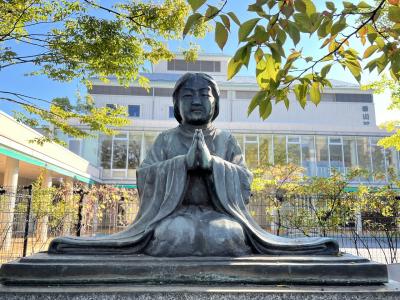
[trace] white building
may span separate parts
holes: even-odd
[[[290,109],[287,111],[283,103],[273,105],[272,115],[264,121],[259,118],[257,109],[247,117],[247,107],[252,97],[259,89],[254,77],[237,76],[230,81],[226,81],[226,73],[229,56],[220,55],[204,55],[193,63],[188,63],[179,56],[174,60],[153,66],[153,72],[145,75],[151,80],[151,88],[149,92],[137,85],[127,88],[122,87],[112,78],[108,84],[99,81],[95,81],[91,93],[97,106],[105,106],[122,105],[127,106],[132,123],[121,130],[120,134],[113,137],[103,136],[88,140],[67,139],[71,150],[100,168],[100,180],[105,183],[128,185],[135,185],[135,170],[159,132],[178,125],[173,115],[172,98],[172,89],[177,79],[185,72],[205,72],[215,77],[221,91],[220,100],[220,114],[216,121],[217,127],[232,131],[240,143],[249,167],[255,167],[260,164],[293,162],[304,167],[310,176],[328,176],[333,168],[343,172],[357,166],[387,175],[388,168],[399,169],[399,153],[393,150],[384,150],[376,145],[377,141],[387,134],[376,126],[372,91],[361,91],[360,86],[333,80],[333,89],[325,89],[321,102],[317,107],[310,102],[303,110],[295,99],[294,94],[290,95]],[[374,183],[379,184],[385,181],[371,178]]]

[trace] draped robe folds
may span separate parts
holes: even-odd
[[[185,161],[185,156],[192,142],[194,130],[181,125],[159,135],[145,159],[137,170],[137,182],[140,201],[140,208],[137,216],[133,224],[123,231],[112,235],[95,237],[63,237],[54,239],[49,246],[48,253],[83,254],[138,254],[143,253],[152,236],[157,224],[178,209],[188,188],[188,173]],[[228,216],[238,222],[242,226],[246,236],[246,240],[254,254],[283,255],[337,255],[339,246],[335,240],[328,238],[299,238],[293,239],[276,236],[263,230],[250,215],[246,207],[250,197],[250,186],[252,179],[252,175],[245,166],[241,150],[233,136],[228,132],[218,130],[211,124],[202,128],[207,146],[212,156],[212,172],[204,175],[212,203],[215,210]]]

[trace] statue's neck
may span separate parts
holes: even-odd
[[[215,129],[215,128],[212,122],[202,125],[181,124],[179,124],[180,129],[186,133],[190,134],[192,135],[196,129],[202,129],[202,130],[204,134],[208,134],[209,133]]]

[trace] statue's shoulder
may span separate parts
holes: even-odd
[[[233,138],[233,137],[230,131],[218,129],[219,128],[215,129],[215,135],[226,140],[228,140],[232,138]]]
[[[165,143],[166,141],[170,140],[177,135],[178,131],[178,127],[173,128],[162,131],[157,137],[156,140],[161,143]]]

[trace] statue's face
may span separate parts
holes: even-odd
[[[182,118],[182,124],[198,125],[202,125],[206,124],[210,122],[214,114],[215,104],[215,99],[209,82],[201,78],[195,77],[185,82],[181,87],[179,91],[179,108],[180,114]]]

